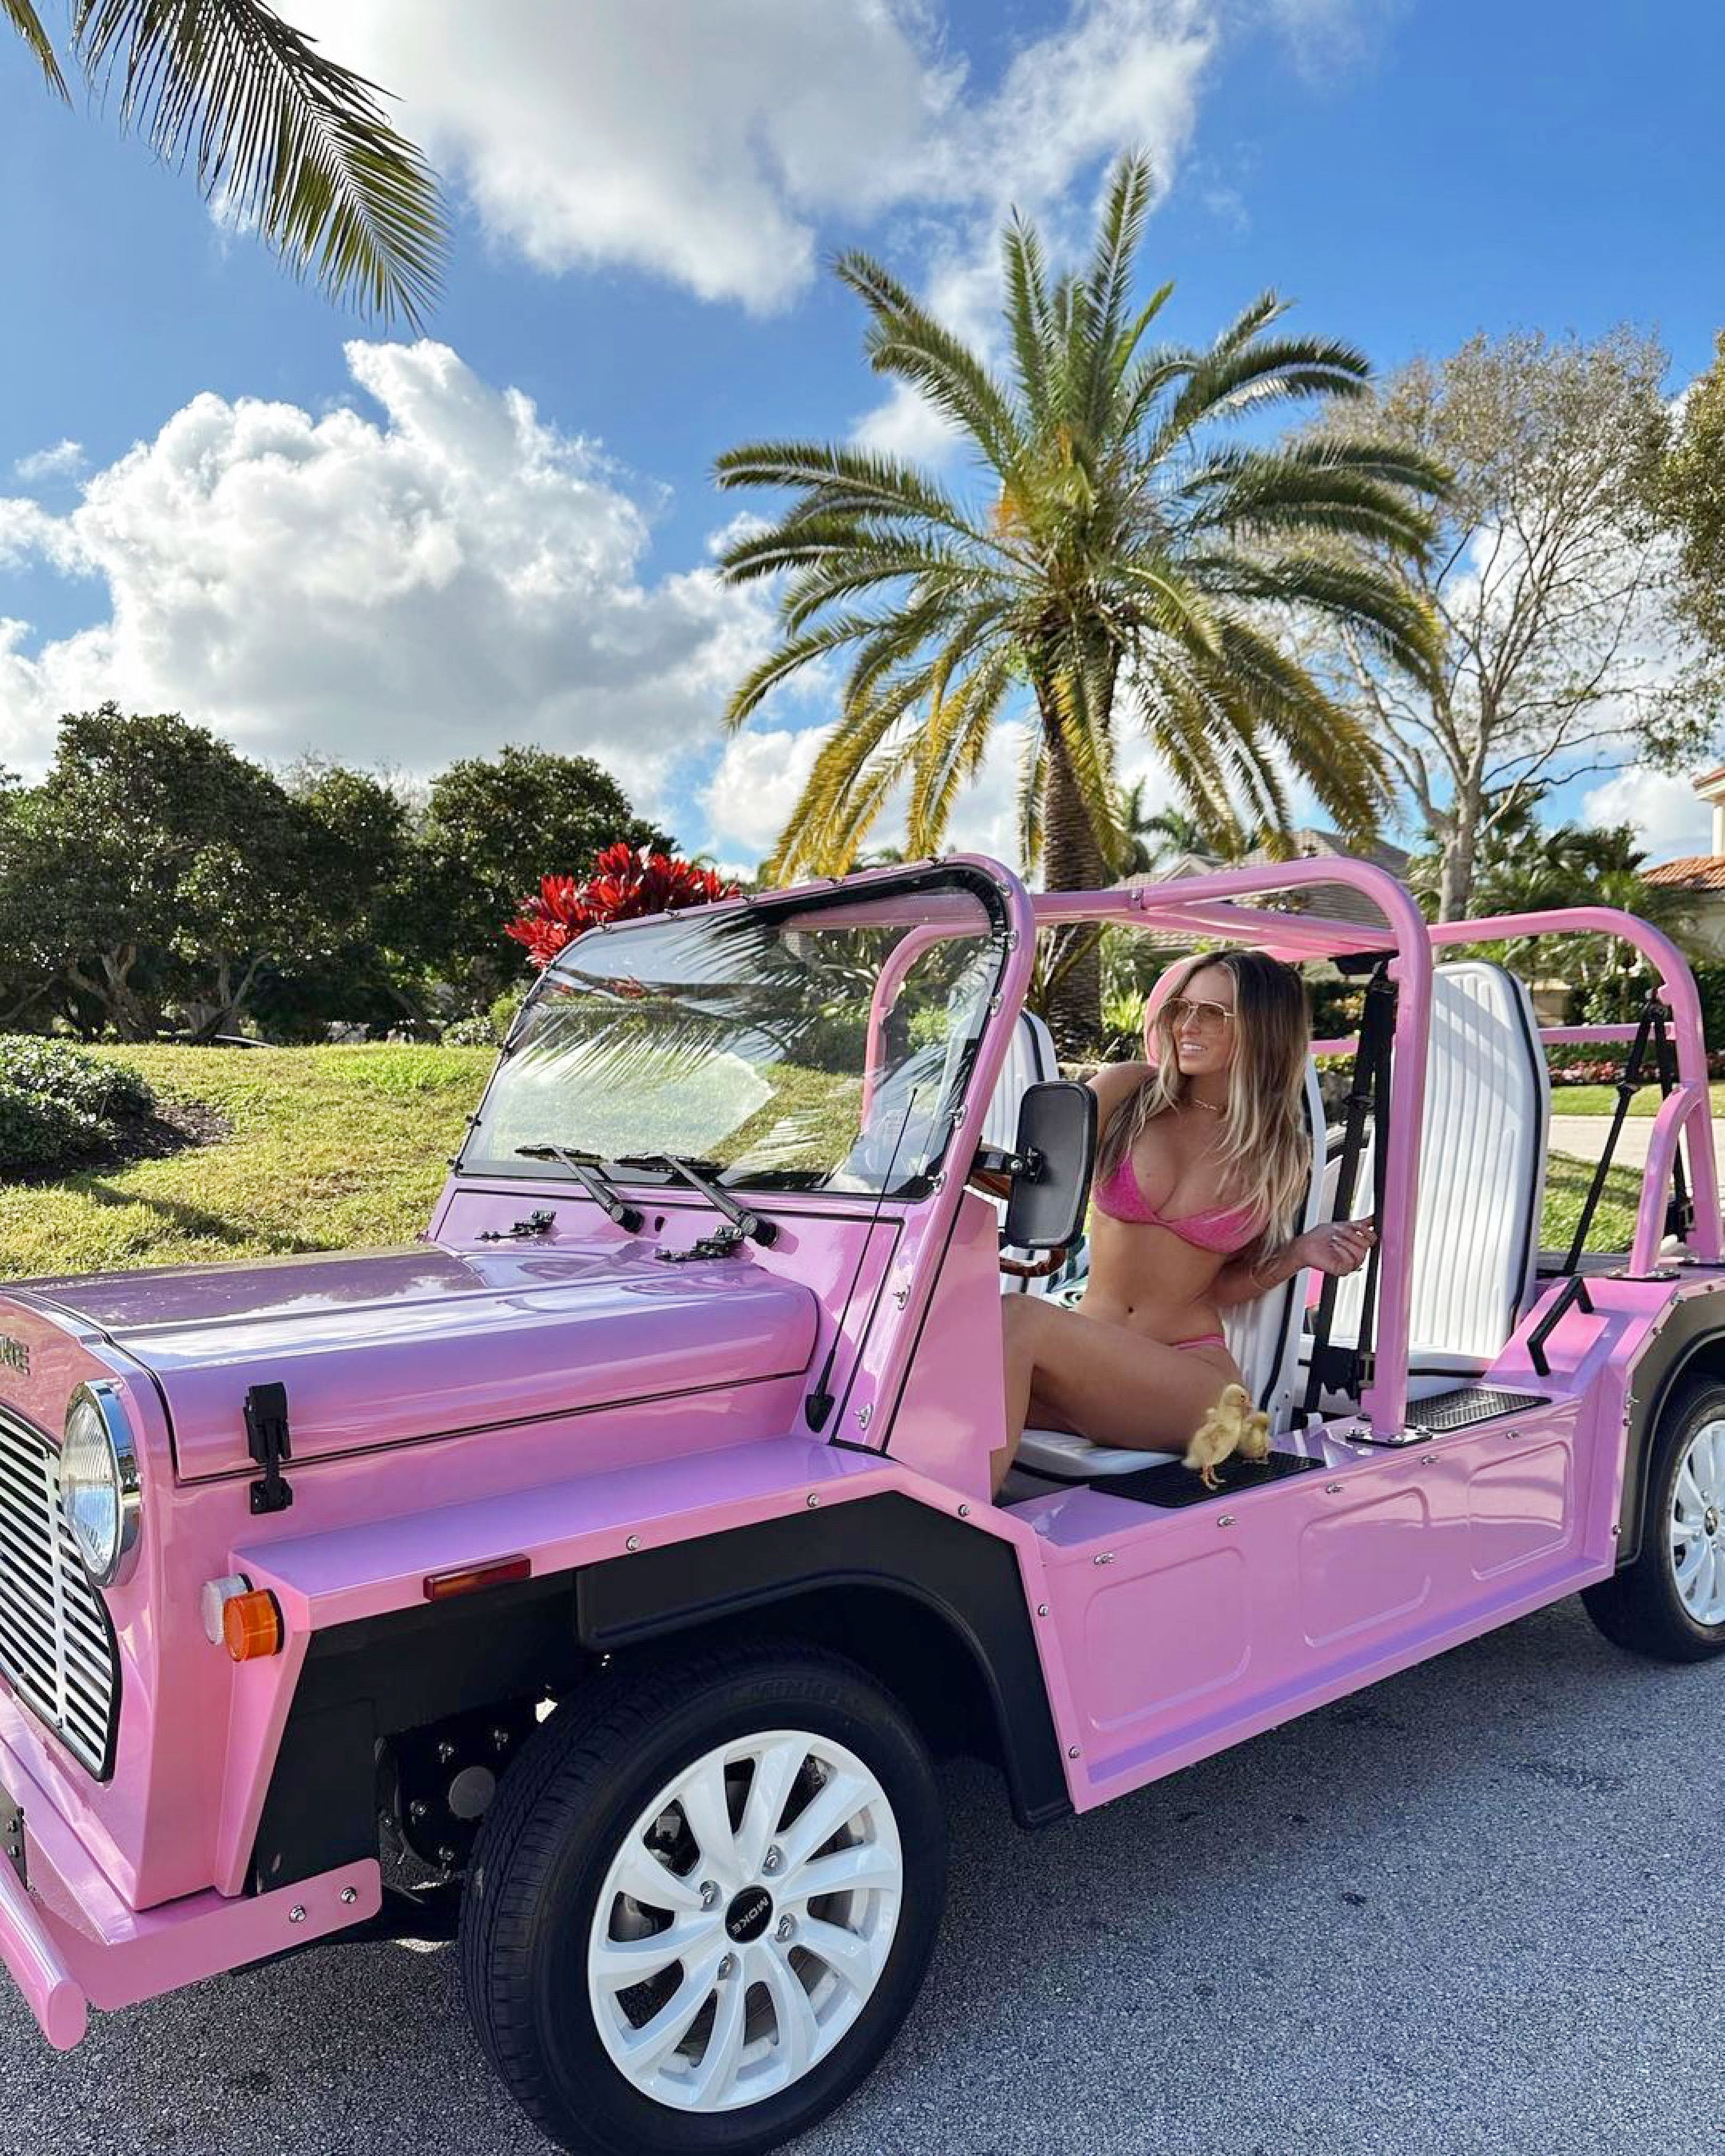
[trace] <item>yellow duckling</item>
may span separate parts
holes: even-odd
[[[1197,1469],[1206,1489],[1219,1488],[1215,1468],[1236,1453],[1246,1460],[1262,1460],[1269,1453],[1268,1415],[1254,1409],[1245,1389],[1239,1383],[1230,1383],[1206,1414],[1190,1438],[1183,1461],[1189,1469]]]

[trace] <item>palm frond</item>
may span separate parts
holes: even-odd
[[[1149,159],[1140,153],[1122,157],[1114,167],[1095,241],[1086,285],[1093,305],[1098,340],[1111,352],[1120,331],[1131,287],[1132,275],[1153,194],[1153,172]]]
[[[937,855],[942,849],[951,815],[960,790],[976,778],[988,754],[996,717],[1011,683],[1009,659],[998,654],[971,672],[956,689],[939,698],[917,749],[906,827],[910,850],[919,855]]]
[[[377,86],[330,59],[259,0],[74,0],[74,46],[90,80],[102,90],[119,82],[121,126],[138,130],[162,159],[176,165],[192,157],[206,198],[224,197],[241,218],[252,219],[297,275],[314,264],[326,290],[387,321],[400,316],[417,328],[439,292],[445,244],[434,177],[418,150],[388,123]]]
[[[958,533],[982,546],[989,543],[985,535],[969,522],[937,482],[898,459],[845,446],[795,442],[766,442],[743,445],[721,454],[714,463],[714,480],[722,491],[752,485],[808,490],[826,513],[923,521]]]
[[[1005,315],[1012,342],[1020,391],[1028,413],[1035,418],[1045,408],[1049,372],[1055,340],[1042,244],[1035,228],[1015,213],[1004,229],[1002,244],[1004,281],[1007,297]]]
[[[877,632],[882,624],[874,617],[840,616],[798,636],[785,639],[745,675],[732,695],[724,713],[725,726],[732,732],[742,726],[773,690],[795,673],[820,658]]]
[[[1014,825],[1021,869],[1027,875],[1034,873],[1040,864],[1044,841],[1044,817],[1047,778],[1046,740],[1040,727],[1032,727],[1020,752],[1015,804]]]
[[[49,36],[30,0],[0,0],[0,7],[42,69],[49,88],[65,101],[69,102],[69,94]]]
[[[863,299],[874,317],[865,343],[875,371],[906,382],[957,428],[971,436],[998,471],[1011,471],[1024,446],[1009,398],[978,357],[870,256],[854,250],[838,258],[834,273]]]

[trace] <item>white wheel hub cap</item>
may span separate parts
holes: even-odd
[[[1697,1624],[1710,1627],[1725,1622],[1725,1419],[1707,1422],[1694,1435],[1677,1475],[1669,1528],[1671,1558],[1676,1586],[1690,1615]]]
[[[716,2112],[759,2102],[797,2082],[834,2048],[863,2010],[886,1965],[900,1916],[904,1867],[896,1823],[880,1781],[855,1754],[827,1738],[783,1730],[748,1735],[709,1752],[670,1781],[634,1823],[608,1871],[595,1911],[588,1955],[589,2000],[601,2040],[617,2068],[643,2096],[685,2112]]]

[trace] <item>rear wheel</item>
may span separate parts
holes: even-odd
[[[901,1707],[865,1673],[837,1656],[792,1647],[719,1649],[640,1678],[603,1679],[560,1710],[501,1786],[479,1842],[461,1925],[464,1976],[470,2010],[491,2061],[535,2123],[568,2150],[614,2156],[628,2152],[764,2151],[807,2129],[842,2102],[883,2053],[916,1997],[933,1943],[944,1887],[945,1831],[924,1748]]]
[[[1681,1387],[1662,1413],[1649,1463],[1646,1512],[1639,1553],[1611,1578],[1583,1592],[1588,1612],[1608,1638],[1626,1649],[1667,1661],[1698,1661],[1725,1651],[1725,1383],[1700,1377]]]

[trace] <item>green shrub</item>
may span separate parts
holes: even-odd
[[[154,1106],[154,1094],[140,1073],[130,1065],[94,1055],[64,1042],[37,1035],[0,1035],[0,1085],[48,1097],[98,1122],[148,1113]]]
[[[487,1014],[492,1041],[500,1045],[506,1039],[511,1026],[526,998],[526,988],[511,988],[506,990],[493,1001]]]
[[[486,1047],[498,1045],[489,1014],[472,1014],[453,1021],[443,1029],[439,1045],[450,1047]]]
[[[0,1081],[0,1173],[53,1164],[74,1154],[93,1151],[109,1136],[108,1127],[100,1119],[48,1092]]]

